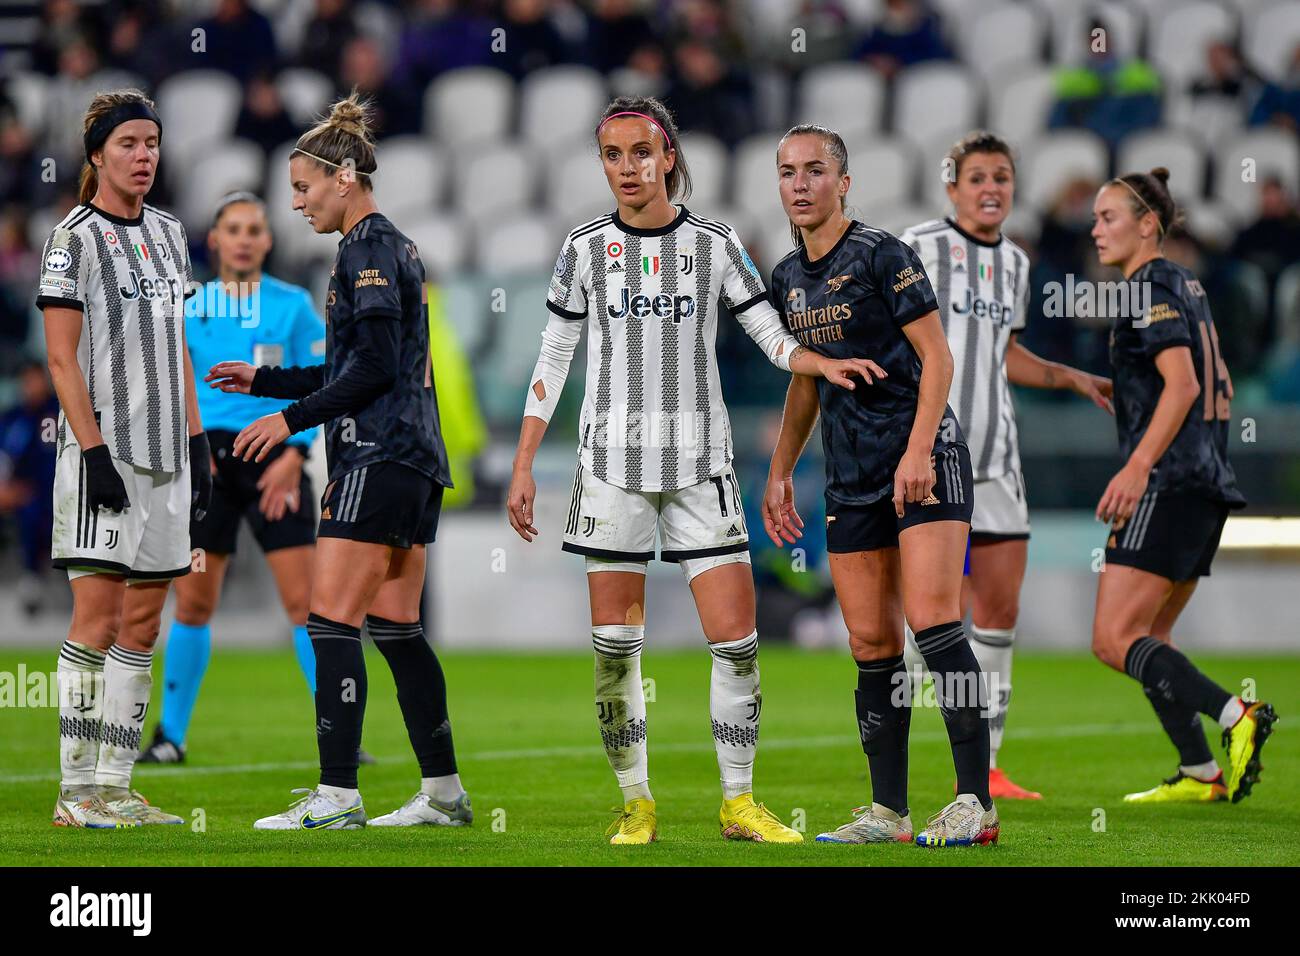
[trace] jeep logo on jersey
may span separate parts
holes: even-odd
[[[966,291],[964,304],[959,302],[952,302],[952,311],[957,314],[969,314],[976,318],[988,318],[1003,325],[1009,325],[1012,319],[1013,310],[999,301],[990,301],[974,295],[968,287]]]
[[[128,285],[119,287],[119,292],[123,299],[128,300],[140,299],[169,301],[178,297],[173,285],[177,280],[146,277],[140,277],[133,268],[128,274]]]
[[[681,319],[691,317],[695,311],[695,298],[689,295],[670,295],[663,293],[651,297],[644,294],[631,295],[625,287],[621,292],[621,298],[619,307],[612,305],[607,306],[608,313],[611,318],[619,319],[627,317],[643,318],[651,314],[659,318],[671,318],[674,323],[680,323]]]

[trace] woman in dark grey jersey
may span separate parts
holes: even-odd
[[[1238,801],[1249,794],[1261,771],[1258,755],[1276,717],[1270,704],[1242,701],[1207,678],[1172,643],[1173,626],[1203,576],[1207,576],[1229,511],[1246,505],[1226,456],[1232,386],[1203,288],[1192,273],[1162,257],[1162,241],[1178,216],[1167,186],[1169,171],[1159,167],[1148,173],[1129,173],[1104,185],[1095,199],[1093,236],[1101,264],[1119,268],[1129,285],[1129,309],[1114,318],[1110,347],[1114,376],[1114,405],[1124,467],[1112,478],[1098,504],[1096,517],[1111,524],[1104,573],[1099,575],[1092,649],[1102,662],[1139,680],[1180,757],[1179,770],[1157,787],[1125,796],[1127,801],[1148,803]],[[1198,714],[1206,714],[1221,724],[1229,767],[1221,771],[1209,748]]]
[[[929,281],[917,253],[896,237],[845,217],[844,200],[850,185],[847,150],[838,134],[820,127],[799,126],[783,137],[776,156],[781,196],[798,247],[774,268],[771,284],[772,299],[801,345],[834,358],[866,357],[884,369],[885,377],[840,395],[801,375],[793,375],[764,500],[764,524],[774,543],[795,542],[802,524],[793,506],[792,472],[820,411],[827,470],[827,537],[832,576],[858,667],[857,718],[872,777],[873,803],[852,821],[817,838],[825,843],[911,842],[913,830],[907,805],[907,747],[911,699],[903,658],[905,615],[937,684],[957,773],[957,796],[914,839],[924,846],[984,845],[996,842],[1000,824],[988,790],[989,730],[979,665],[963,633],[960,605],[962,574],[973,504],[973,484],[969,452],[947,401],[952,377],[952,359]]]
[[[355,94],[334,104],[328,118],[299,138],[288,164],[295,206],[318,233],[342,233],[326,300],[327,336],[324,366],[256,369],[244,362],[220,362],[207,375],[217,388],[298,401],[245,427],[234,440],[233,455],[260,462],[273,447],[300,430],[325,422],[330,484],[323,495],[307,628],[316,658],[317,737],[321,764],[320,784],[285,812],[256,821],[256,829],[354,829],[368,823],[356,782],[367,679],[359,630],[363,621],[393,673],[403,717],[421,768],[421,790],[398,810],[368,822],[372,825],[465,825],[473,816],[456,770],[443,673],[419,623],[428,544],[434,540],[444,488],[451,484],[439,423],[430,362],[423,267],[414,244],[379,212],[370,186],[376,163],[367,107]]]

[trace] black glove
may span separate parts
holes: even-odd
[[[205,432],[201,432],[190,437],[189,443],[192,495],[192,518],[196,521],[203,521],[210,504],[213,484],[211,470],[211,456],[209,443]]]
[[[86,473],[86,496],[89,509],[93,514],[100,507],[116,513],[123,511],[130,505],[125,486],[113,463],[106,443],[86,449],[82,449],[82,458]]]

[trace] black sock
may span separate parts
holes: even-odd
[[[315,694],[318,745],[321,769],[320,784],[350,789],[358,787],[357,769],[367,691],[367,680],[359,628],[329,620],[313,613],[309,615],[306,625],[316,659],[317,685]]]
[[[1210,762],[1213,758],[1205,733],[1201,717],[1195,710],[1174,700],[1165,687],[1159,688],[1144,686],[1143,690],[1150,701],[1166,733],[1178,751],[1181,766],[1194,766]]]
[[[978,661],[965,637],[961,620],[927,628],[915,634],[916,643],[935,682],[936,695],[949,737],[957,779],[957,792],[975,794],[986,810],[992,805],[988,789],[990,747],[987,695]]]
[[[901,654],[894,657],[868,661],[857,661],[858,683],[855,695],[859,732],[864,752],[868,758],[874,801],[901,815],[907,815],[908,738],[911,712],[911,692]]]
[[[1216,684],[1200,672],[1191,661],[1175,648],[1151,636],[1145,636],[1132,643],[1125,657],[1125,671],[1146,688],[1152,688],[1179,704],[1217,720],[1233,695]]]
[[[396,685],[399,704],[412,746],[419,762],[422,777],[446,776],[457,772],[448,713],[445,677],[435,653],[425,638],[420,622],[400,623],[373,616],[366,617],[368,631],[390,668]]]

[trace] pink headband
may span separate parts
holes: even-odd
[[[622,116],[637,116],[648,120],[661,132],[666,144],[671,147],[671,140],[660,124],[651,116],[643,113],[631,111],[626,111],[613,114],[603,120],[598,127],[597,131],[597,135],[606,123],[615,118]]]

